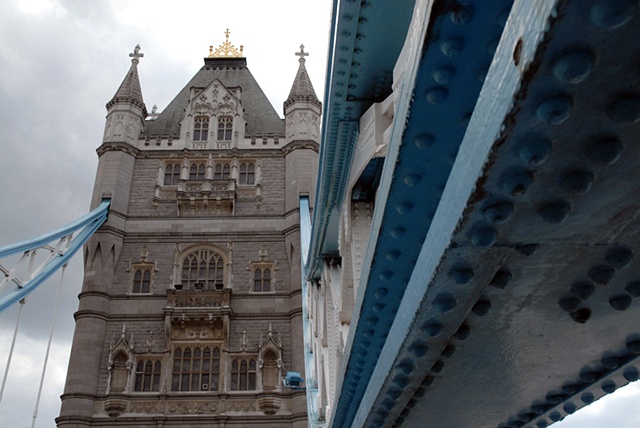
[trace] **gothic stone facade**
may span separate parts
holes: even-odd
[[[299,217],[299,196],[309,196],[313,202],[321,107],[304,67],[305,54],[300,54],[300,66],[284,110],[285,120],[279,117],[248,70],[245,58],[205,58],[205,64],[162,113],[148,115],[142,98],[137,67],[141,54],[135,49],[130,70],[109,104],[103,144],[98,148],[99,162],[92,207],[105,198],[111,199],[109,218],[84,248],[85,271],[68,374],[58,426],[67,428],[119,426],[214,427],[305,427],[307,422],[305,392],[284,387],[282,378],[288,370],[304,373],[302,329]]]

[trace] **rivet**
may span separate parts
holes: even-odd
[[[605,259],[608,263],[616,269],[621,269],[627,266],[630,262],[633,256],[633,254],[629,248],[625,246],[621,246],[612,249],[607,252]]]
[[[571,313],[570,314],[571,318],[576,322],[582,324],[586,323],[589,319],[591,315],[591,310],[588,308],[581,308]]]
[[[538,421],[537,420],[536,424],[538,428],[546,428],[548,425],[547,421],[543,419],[542,419]]]
[[[360,347],[366,350],[367,349],[368,349],[371,344],[371,341],[369,340],[362,340],[359,345],[360,345]]]
[[[392,237],[398,239],[403,237],[406,231],[403,227],[397,227],[390,232]]]
[[[407,408],[411,409],[415,408],[415,407],[419,402],[416,398],[412,397],[406,405]]]
[[[432,385],[435,380],[434,376],[426,375],[421,384],[421,387],[417,390],[423,389],[426,393],[426,388]],[[418,395],[418,391],[416,391],[416,394],[413,394],[419,398],[422,397]]]
[[[409,202],[405,202],[405,203],[398,204],[396,207],[397,212],[400,214],[407,214],[412,211],[413,207],[413,204]]]
[[[594,143],[585,150],[585,154],[588,159],[596,165],[605,166],[614,163],[618,160],[623,147],[620,141],[614,138],[605,137]]]
[[[530,171],[515,170],[513,171],[509,171],[503,174],[500,179],[500,187],[506,192],[511,195],[521,195],[525,194],[530,185],[533,183],[533,176]]]
[[[520,144],[516,148],[516,153],[520,160],[532,166],[536,166],[542,164],[549,156],[552,150],[552,144],[550,140],[538,138],[539,139],[534,139],[528,140]]]
[[[509,201],[502,201],[491,204],[484,208],[483,213],[484,217],[488,220],[494,223],[499,224],[505,222],[512,215],[514,207],[513,203]]]
[[[568,95],[559,95],[545,100],[540,103],[536,109],[536,117],[543,122],[550,125],[558,125],[569,119],[573,105],[573,101]]]
[[[441,292],[443,293],[438,294],[433,301],[433,306],[439,310],[440,312],[445,313],[451,311],[457,304],[455,297],[449,293],[445,292]]]
[[[582,394],[580,398],[582,402],[586,404],[591,404],[594,400],[595,402],[595,397],[592,393],[588,392],[587,392],[583,394]]]
[[[607,380],[601,385],[601,389],[606,393],[608,394],[612,393],[616,390],[616,386],[615,382],[611,380]]]
[[[379,278],[383,281],[387,281],[391,279],[393,276],[393,272],[388,270],[384,271],[379,274]]]
[[[448,344],[444,349],[440,355],[446,358],[450,358],[454,354],[456,350],[456,346],[451,344]]]
[[[575,283],[571,286],[571,292],[574,296],[583,301],[587,300],[595,291],[595,286],[593,283],[586,281],[583,281]]]
[[[470,334],[470,330],[469,326],[465,323],[463,323],[454,334],[453,337],[458,340],[463,341],[467,339]]]
[[[367,324],[373,327],[376,326],[379,321],[379,318],[374,316],[372,316],[367,318]]]
[[[539,212],[542,219],[548,223],[555,224],[559,223],[565,220],[571,211],[571,206],[568,202],[564,201],[555,201],[546,204],[542,206]]]
[[[423,178],[421,174],[409,174],[404,177],[404,182],[407,186],[412,187],[419,183],[422,179]]]
[[[626,380],[630,382],[634,382],[638,380],[640,378],[640,374],[637,368],[632,366],[624,369],[623,374],[623,375]]]
[[[625,291],[629,294],[634,297],[640,297],[640,281],[635,281],[628,283],[625,288]]]
[[[495,54],[498,45],[500,40],[500,38],[496,38],[491,40],[487,43],[485,47],[488,54],[492,56]]]
[[[427,345],[424,341],[420,339],[416,339],[410,346],[409,348],[409,352],[410,352],[416,357],[422,357],[427,353],[429,349]]]
[[[383,311],[386,306],[386,305],[381,303],[377,303],[373,305],[372,304],[372,308],[374,312],[379,313]]]
[[[374,336],[375,332],[373,329],[370,329],[363,332],[363,336],[368,339],[369,339]]]
[[[490,247],[494,244],[497,238],[498,233],[493,227],[487,226],[478,226],[471,229],[470,234],[470,239],[472,244],[477,247],[481,247],[485,248]]]
[[[578,385],[577,385],[573,383],[569,382],[564,384],[563,383],[562,389],[564,393],[571,395],[575,394],[578,390],[579,389]]]
[[[377,299],[383,299],[387,296],[388,292],[387,288],[382,287],[375,290],[374,294]],[[384,275],[386,279],[390,279],[393,275],[392,271],[387,273],[384,273],[380,275],[380,276],[382,280],[383,275]]]
[[[484,65],[480,67],[476,73],[476,78],[478,82],[483,83],[485,79],[489,69],[489,65]]]
[[[490,282],[491,286],[501,289],[505,289],[506,287],[512,279],[512,272],[502,268],[496,272]]]
[[[563,405],[563,409],[567,414],[571,414],[575,412],[577,408],[576,405],[570,402],[568,402]]]
[[[429,134],[423,134],[415,138],[414,143],[417,148],[421,149],[428,148],[432,146],[435,140],[433,136]]]
[[[449,57],[454,57],[460,54],[464,47],[464,40],[462,37],[454,36],[442,42],[440,47],[443,54]]]
[[[587,171],[567,171],[560,180],[559,184],[561,188],[567,192],[572,193],[576,193],[580,194],[588,192],[590,190],[592,183],[594,179],[594,175]]]
[[[538,415],[540,415],[544,413],[546,410],[547,408],[548,407],[542,404],[533,404],[531,408],[534,413]]]
[[[549,418],[554,422],[556,422],[562,419],[561,413],[553,411],[555,412],[550,413]]]
[[[439,104],[446,100],[448,96],[449,92],[446,88],[442,87],[437,87],[430,90],[426,92],[426,99],[429,103],[434,105]]]
[[[586,383],[592,383],[600,377],[599,373],[592,371],[582,371],[579,376],[582,381]]]
[[[564,83],[575,84],[582,82],[588,76],[592,69],[594,62],[594,56],[591,51],[584,49],[578,49],[563,54],[554,61],[552,65],[552,71],[555,78],[559,81]]]
[[[443,328],[442,324],[435,319],[429,319],[423,323],[421,328],[423,332],[432,337],[437,337],[441,333]]]
[[[383,420],[387,418],[389,414],[390,413],[386,410],[381,408],[376,411],[377,416]],[[375,425],[382,426],[381,421],[380,421]]]
[[[624,311],[629,308],[630,304],[631,304],[632,300],[631,296],[626,294],[622,295],[618,295],[610,298],[609,303],[614,310],[620,311]]]
[[[577,298],[572,296],[564,296],[559,299],[558,303],[561,308],[565,311],[570,313],[575,311],[579,308],[580,302],[581,301]]]
[[[607,110],[607,114],[612,121],[619,123],[636,123],[640,118],[640,96],[633,95],[635,96],[624,96],[615,101]]]
[[[448,85],[455,76],[456,72],[455,68],[451,66],[442,66],[435,70],[432,76],[434,80],[438,83],[442,85]]]
[[[387,394],[392,400],[397,400],[402,394],[402,390],[396,387],[393,386],[388,389]]]
[[[530,256],[536,253],[540,246],[540,244],[535,243],[533,244],[524,244],[515,246],[514,248],[519,254],[527,256]]]
[[[403,373],[407,375],[411,373],[415,370],[415,366],[414,361],[408,358],[404,358],[406,359],[401,360],[399,364],[398,365],[398,369],[402,371]]]
[[[453,6],[452,10],[449,15],[450,19],[454,24],[461,25],[465,25],[469,23],[472,19],[474,15],[474,11],[473,7],[467,4],[458,4]]]
[[[474,276],[474,272],[472,268],[468,266],[459,265],[454,267],[449,271],[448,275],[455,283],[459,285],[463,285],[468,283],[472,280]]]
[[[548,393],[546,396],[546,398],[547,402],[551,404],[555,404],[559,403],[562,399],[563,397],[560,395],[556,393]]]
[[[408,385],[410,380],[409,377],[403,374],[398,374],[393,378],[392,382],[400,388],[406,388]]]
[[[520,413],[519,411],[518,418],[523,422],[528,422],[536,415],[532,415],[527,411],[521,411]]]
[[[433,365],[431,368],[431,372],[436,373],[436,374],[441,372],[443,369],[445,365],[446,364],[442,361],[441,360],[437,360]]]
[[[381,403],[381,407],[388,411],[392,410],[395,405],[394,401],[387,398]]]
[[[627,350],[632,353],[635,354],[640,354],[640,339],[634,338],[633,339],[629,339],[626,344]]]
[[[491,308],[491,303],[489,300],[481,298],[476,302],[472,308],[472,312],[479,316],[484,316],[488,313],[490,308]]]
[[[598,26],[610,29],[614,29],[623,25],[629,21],[634,15],[636,11],[636,0],[618,0],[614,1],[606,0],[601,0],[591,5],[590,12],[591,21]]]
[[[605,285],[612,279],[615,274],[615,270],[611,267],[607,265],[601,266],[595,266],[589,270],[588,275],[592,280],[598,284]]]
[[[387,260],[391,261],[392,262],[396,261],[401,255],[401,252],[397,250],[393,250],[389,252],[386,255]]]
[[[620,366],[621,361],[619,358],[613,357],[605,357],[601,359],[601,362],[604,367],[608,369],[614,369]]]

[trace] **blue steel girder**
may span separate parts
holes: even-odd
[[[367,413],[361,414],[372,402],[362,401],[370,381],[376,380],[375,368],[395,317],[405,315],[397,311],[444,188],[502,32],[512,4],[511,0],[487,2],[478,0],[461,5],[448,1],[417,1],[411,28],[423,29],[421,34],[410,33],[407,38],[420,40],[413,51],[400,55],[404,60],[417,64],[410,72],[400,78],[399,90],[396,94],[396,107],[388,151],[377,196],[368,248],[364,259],[359,288],[343,363],[343,374],[339,382],[339,394],[332,419],[334,427],[364,427]],[[385,403],[385,407],[376,409],[378,417],[371,426],[381,426],[393,409],[393,404]],[[390,393],[399,396],[403,388],[397,388]]]
[[[640,305],[635,299],[640,296],[640,231],[637,227],[640,149],[640,74],[637,69],[640,52],[640,10],[637,1],[529,0],[515,4],[426,237],[422,245],[392,325],[362,401],[353,426],[506,427],[545,427],[640,376]],[[397,208],[391,220],[413,234],[403,200],[387,198],[386,208]],[[407,178],[424,170],[424,163],[407,156],[395,170],[395,176]],[[424,146],[424,134],[410,131],[421,126],[411,120],[404,135],[414,135],[405,145]],[[390,279],[405,275],[406,267],[400,266],[383,272]],[[405,239],[394,254],[402,254],[413,243]],[[404,183],[419,195],[414,179]],[[444,143],[433,137],[430,148]],[[380,304],[389,300],[389,292]]]
[[[403,43],[415,0],[404,0],[391,2],[382,0],[350,1],[335,0],[333,6],[327,73],[318,177],[308,273],[310,279],[317,279],[325,257],[338,255],[338,211],[344,195],[349,193],[346,189],[351,161],[358,133],[358,118],[375,102],[382,101],[391,93],[392,71]],[[385,28],[393,28],[393,31],[380,31]]]

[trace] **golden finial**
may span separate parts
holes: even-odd
[[[225,42],[221,44],[218,48],[214,50],[212,45],[210,46],[209,53],[209,58],[232,57],[243,57],[243,46],[241,45],[239,50],[229,42],[229,37],[230,33],[229,29],[226,29],[225,34]]]

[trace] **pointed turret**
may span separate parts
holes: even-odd
[[[321,114],[322,104],[319,100],[316,94],[306,69],[305,64],[308,53],[304,52],[304,45],[300,45],[300,52],[295,53],[299,58],[299,67],[287,100],[283,103],[286,122],[286,133],[289,140],[313,140],[317,141],[319,137],[319,119]]]
[[[132,58],[130,69],[113,97],[106,105],[108,111],[104,139],[105,142],[126,142],[135,146],[138,136],[144,125],[144,121],[147,116],[147,111],[144,103],[139,79],[137,66],[140,58],[144,56],[140,51],[140,46],[136,45],[134,52],[128,55]]]

